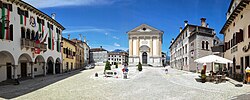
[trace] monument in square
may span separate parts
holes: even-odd
[[[128,61],[129,66],[136,66],[140,62],[145,66],[151,66],[149,65],[156,66],[162,66],[162,41],[163,41],[162,37],[164,32],[155,28],[152,27],[146,24],[143,24],[135,28],[128,32],[129,42],[129,63]]]

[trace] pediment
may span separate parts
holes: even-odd
[[[161,32],[161,31],[146,24],[143,24],[135,28],[128,32],[148,32],[157,31]]]

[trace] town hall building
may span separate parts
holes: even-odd
[[[162,50],[162,37],[164,32],[162,31],[145,24],[143,24],[139,26],[128,32],[129,42],[129,66],[133,66],[138,65],[139,62],[143,63],[141,64],[143,65],[162,66],[162,58],[161,54]]]

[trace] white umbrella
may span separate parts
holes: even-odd
[[[220,57],[215,55],[207,55],[209,56],[202,57],[195,60],[194,61],[194,62],[201,63],[222,63],[223,64],[232,63],[234,62],[225,58]]]

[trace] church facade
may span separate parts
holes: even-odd
[[[163,41],[162,37],[164,32],[155,28],[152,27],[146,24],[143,24],[135,28],[128,32],[129,42],[129,63],[128,61],[129,66],[133,66],[138,65],[139,62],[143,63],[141,64],[143,65],[162,66],[162,55],[161,57],[162,49],[162,41]]]

